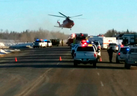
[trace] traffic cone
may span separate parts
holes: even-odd
[[[61,55],[59,58],[59,61],[62,61]]]
[[[102,59],[101,56],[99,60],[101,63]]]
[[[15,62],[17,62],[17,57],[15,57]]]

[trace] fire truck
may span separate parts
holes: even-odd
[[[82,41],[80,40],[87,40],[88,38],[88,34],[84,33],[74,33],[70,35],[68,39],[66,45],[67,43],[69,47],[72,43],[74,44],[78,44]]]

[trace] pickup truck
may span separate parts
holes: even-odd
[[[96,67],[97,57],[97,53],[95,49],[92,44],[88,44],[86,45],[80,45],[77,47],[76,47],[74,55],[74,66],[76,66],[81,63],[87,64],[88,63],[93,64],[94,67]]]

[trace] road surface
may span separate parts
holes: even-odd
[[[79,65],[78,67],[74,67],[73,64],[73,59],[71,58],[70,51],[69,47],[55,47],[51,48],[45,48],[27,49],[23,50],[20,52],[9,55],[0,59],[0,96],[137,96],[137,68],[132,66],[130,70],[124,68],[124,64],[123,63],[117,64],[115,62],[115,58],[116,54],[114,54],[113,59],[113,63],[109,63],[108,59],[108,55],[106,51],[102,49],[102,62],[98,62],[96,68],[95,68],[91,65]],[[62,61],[58,61],[61,56]],[[17,58],[17,62],[15,62],[15,57]]]

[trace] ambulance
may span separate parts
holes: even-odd
[[[97,36],[93,36],[89,38],[89,41],[92,41],[90,42],[95,41],[99,41],[102,49],[107,49],[109,43],[117,43],[116,37],[105,37]]]

